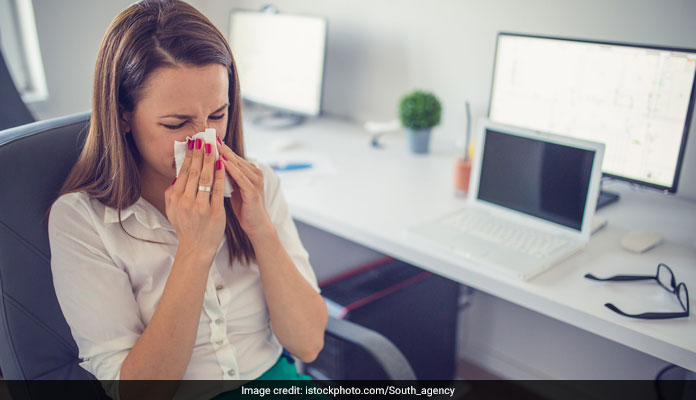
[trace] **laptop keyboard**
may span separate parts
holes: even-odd
[[[471,210],[466,210],[444,220],[444,223],[462,232],[532,256],[543,257],[553,252],[568,242],[565,239],[549,234],[487,214]]]

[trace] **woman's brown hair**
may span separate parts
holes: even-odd
[[[125,231],[121,218],[121,210],[134,204],[141,196],[141,184],[138,166],[140,157],[131,133],[120,131],[119,122],[123,112],[132,112],[140,99],[146,79],[155,70],[162,67],[222,65],[227,69],[229,80],[229,99],[227,133],[224,141],[238,156],[245,157],[242,127],[240,90],[234,60],[225,38],[206,17],[189,4],[178,0],[143,0],[130,6],[115,17],[106,32],[99,49],[95,67],[91,117],[89,131],[82,151],[59,193],[83,192],[118,211],[120,227]],[[231,263],[236,259],[248,263],[256,257],[251,242],[241,227],[229,203],[225,199],[226,219],[226,234]]]

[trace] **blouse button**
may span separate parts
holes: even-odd
[[[221,285],[217,285],[216,287],[216,291],[217,289],[218,291],[223,289],[223,285],[219,284]]]
[[[228,370],[227,374],[230,376],[234,376],[235,374],[235,370],[233,369],[229,369],[231,370]]]
[[[219,346],[223,344],[223,340],[219,340],[215,342],[217,346],[218,345]]]
[[[215,323],[218,325],[224,324],[222,323],[224,322],[223,319],[219,318],[215,320]]]

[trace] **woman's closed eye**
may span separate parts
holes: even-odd
[[[180,124],[176,125],[161,124],[166,128],[172,130],[176,130],[182,128],[185,124],[189,122],[190,121],[185,121]],[[214,120],[221,120],[226,115],[223,113],[224,114],[213,116],[209,116],[209,119]]]
[[[189,121],[185,121],[178,125],[174,125],[162,124],[161,125],[168,129],[172,130],[176,130],[181,128]]]

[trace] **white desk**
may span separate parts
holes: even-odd
[[[527,282],[504,276],[462,258],[443,252],[405,234],[409,226],[456,210],[464,206],[464,199],[454,196],[453,173],[455,151],[450,144],[435,137],[429,155],[413,155],[408,150],[404,134],[394,134],[383,137],[384,149],[375,149],[369,146],[369,135],[354,124],[330,119],[314,119],[299,127],[284,131],[267,131],[245,123],[247,152],[251,155],[265,150],[270,142],[282,136],[289,136],[302,142],[301,150],[328,153],[337,167],[337,174],[313,177],[306,181],[283,184],[283,189],[294,217],[305,223],[535,311],[696,372],[696,203],[650,191],[635,189],[622,182],[612,182],[608,188],[621,193],[621,201],[600,210],[600,214],[608,218],[608,225],[593,236],[586,250]],[[658,262],[664,262],[672,268],[679,282],[684,282],[692,291],[690,319],[653,321],[635,320],[617,315],[603,306],[604,302],[612,302],[626,312],[680,311],[675,297],[655,284],[599,283],[586,280],[582,276],[589,271],[601,276],[620,274],[654,274]],[[665,242],[647,253],[636,255],[623,250],[618,243],[624,233],[636,229],[650,230],[664,236]]]

